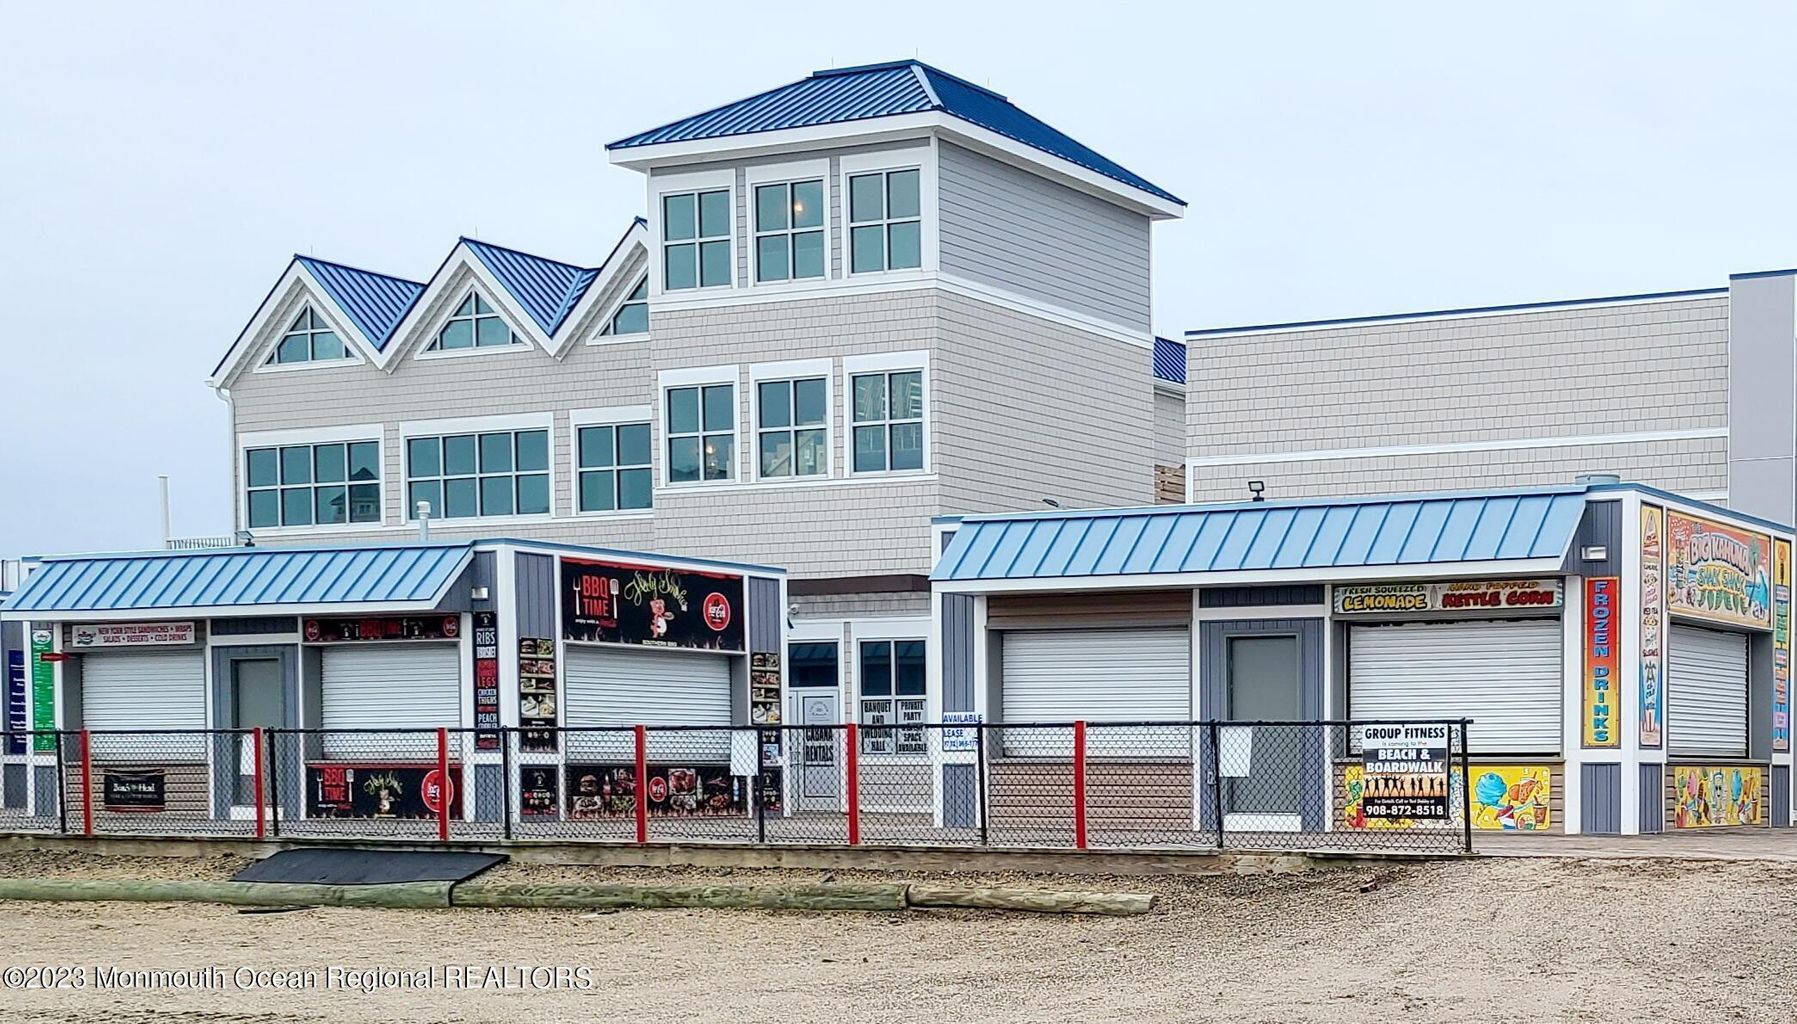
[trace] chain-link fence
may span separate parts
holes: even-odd
[[[556,840],[628,843],[1029,847],[1116,850],[1216,849],[1470,851],[1467,722],[1197,722],[1193,721],[791,726],[639,726],[533,729],[75,731],[36,734],[23,761],[5,764],[0,830],[84,834],[443,840]]]

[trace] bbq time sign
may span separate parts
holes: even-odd
[[[1444,820],[1450,817],[1449,798],[1449,725],[1445,724],[1368,725],[1362,730],[1363,815],[1370,819]]]
[[[743,610],[745,588],[743,576],[677,570],[620,563],[563,558],[561,562],[562,628],[567,640],[742,653],[745,648]]]

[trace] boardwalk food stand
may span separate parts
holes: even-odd
[[[1229,730],[1231,721],[1452,722],[1467,718],[1468,770],[1451,770],[1449,802],[1469,808],[1472,828],[1483,831],[1631,833],[1790,823],[1790,529],[1667,492],[1598,478],[1563,488],[991,515],[943,522],[954,533],[932,577],[941,638],[931,682],[944,714],[981,721],[1018,740],[990,751],[988,815],[1040,816],[1042,796],[1006,779],[1042,779],[1041,763],[1066,754],[1044,748],[1030,765],[1021,723],[1084,721],[1113,740],[1113,756],[1084,766],[1097,787],[1110,772],[1135,787],[1108,804],[1121,819],[1149,804],[1189,814],[1194,826],[1303,831],[1442,827],[1432,821],[1370,812],[1365,730],[1347,725],[1266,750],[1269,730]],[[1204,759],[1204,729],[1181,751],[1164,733],[1126,740],[1102,724],[1156,719],[1222,723],[1217,759]],[[953,793],[968,758],[943,755],[941,792]],[[1205,769],[1222,775],[1220,808],[1206,808]],[[978,812],[942,799],[945,819]]]
[[[48,733],[0,753],[0,764],[32,816],[50,819],[69,806],[88,805],[106,824],[254,820],[261,792],[288,823],[439,818],[496,823],[506,818],[543,821],[602,814],[620,807],[618,786],[600,778],[631,759],[630,726],[683,724],[714,728],[657,749],[662,781],[648,795],[657,814],[747,813],[747,793],[761,786],[777,808],[784,793],[782,743],[730,738],[728,728],[777,719],[784,688],[784,574],[764,567],[572,546],[494,540],[236,549],[48,558],[0,612],[29,638],[28,676],[10,711],[34,728],[68,730],[62,744]],[[59,770],[66,795],[60,809],[55,795]],[[606,735],[579,731],[601,726],[620,730]]]

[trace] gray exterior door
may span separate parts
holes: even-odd
[[[280,645],[213,646],[212,651],[212,726],[218,730],[297,728],[299,700],[296,647]],[[251,807],[255,804],[253,737],[227,732],[212,734],[214,815],[228,818],[231,807]],[[265,737],[263,776],[279,785],[283,816],[297,814],[296,805],[301,793],[301,762],[291,737]]]
[[[281,658],[276,657],[231,659],[230,664],[231,676],[232,718],[229,726],[235,729],[282,728],[286,722],[284,683]],[[235,803],[239,806],[253,806],[255,802],[254,783],[255,773],[253,736],[238,735],[239,751]]]
[[[799,710],[799,724],[803,726],[799,760],[798,795],[802,809],[837,809],[840,803],[841,769],[838,763],[837,753],[840,742],[838,699],[835,693],[802,692],[797,695]]]
[[[1322,618],[1248,619],[1235,620],[1200,621],[1200,718],[1218,722],[1216,750],[1206,741],[1201,744],[1202,776],[1219,780],[1223,825],[1252,830],[1301,828],[1321,832],[1329,812],[1327,727],[1321,724],[1325,675]],[[1201,821],[1206,829],[1216,827],[1216,809],[1208,798],[1201,804]],[[1231,727],[1228,722],[1290,722],[1280,725]]]
[[[1232,722],[1292,722],[1301,717],[1300,637],[1293,635],[1235,635],[1226,641],[1227,719]],[[1246,731],[1227,730],[1236,743],[1247,742],[1246,758],[1238,755],[1232,759],[1246,762],[1247,776],[1235,776],[1225,767],[1225,810],[1226,814],[1297,815],[1300,810],[1300,760],[1296,755],[1297,729],[1279,726],[1256,726]]]

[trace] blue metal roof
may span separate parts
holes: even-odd
[[[470,543],[416,543],[396,545],[324,548],[248,548],[191,552],[160,552],[47,559],[1,609],[7,613],[91,613],[129,611],[174,611],[205,608],[310,605],[434,604],[471,558]]]
[[[295,260],[307,269],[329,295],[377,350],[382,350],[396,328],[425,289],[423,284],[373,272],[303,256],[296,256]]]
[[[1184,206],[1184,201],[1015,106],[1003,96],[915,60],[818,71],[808,78],[613,142],[607,149],[625,149],[658,144],[717,138],[932,111],[946,113],[1155,196]]]
[[[599,273],[599,269],[583,268],[464,237],[460,241],[469,247],[500,283],[521,305],[546,335],[554,335]]]
[[[1185,383],[1187,378],[1187,348],[1183,343],[1162,337],[1155,337],[1153,344],[1153,373],[1156,378],[1175,383]]]
[[[931,578],[941,581],[1034,579],[1313,568],[1342,568],[1563,558],[1580,520],[1585,502],[1585,488],[1350,500],[1240,503],[970,517],[963,522]]]

